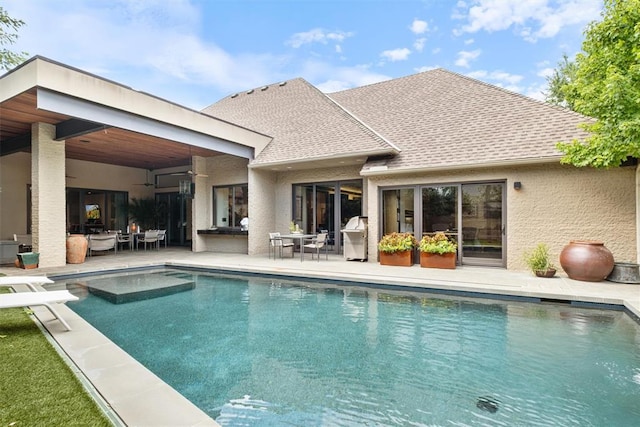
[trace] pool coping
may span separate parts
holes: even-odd
[[[98,275],[136,270],[144,271],[153,269],[166,268],[288,278],[300,278],[345,286],[362,286],[366,283],[382,288],[491,299],[519,299],[531,302],[574,303],[609,309],[622,309],[640,322],[640,287],[630,288],[607,284],[608,295],[602,295],[602,286],[559,277],[557,282],[533,277],[529,274],[484,268],[448,271],[432,271],[425,278],[418,267],[387,267],[380,271],[377,265],[370,265],[350,271],[340,268],[328,268],[322,263],[316,266],[305,263],[268,264],[264,262],[248,263],[245,256],[230,262],[214,262],[195,259],[179,259],[113,267],[101,267],[87,270],[70,268],[49,272],[48,276],[55,280],[65,280],[82,275]],[[74,330],[67,333],[44,307],[34,307],[34,312],[42,324],[76,368],[80,371],[106,404],[106,411],[113,411],[116,419],[127,425],[218,426],[214,420],[100,333],[64,304],[60,304],[57,309]],[[630,291],[638,298],[626,299],[613,289]]]

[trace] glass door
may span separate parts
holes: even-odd
[[[351,217],[362,215],[362,180],[346,181],[304,184],[293,184],[293,222],[297,225],[306,233],[314,234],[326,231],[329,237],[327,249],[331,252],[338,252],[341,248],[341,237],[340,230]]]
[[[504,243],[505,239],[503,203],[505,187],[504,183],[477,183],[473,184],[462,184],[461,189],[462,194],[461,201],[461,214],[462,262],[468,264],[501,266],[505,265],[505,258]]]
[[[406,188],[404,189],[383,190],[382,195],[382,235],[389,234],[393,232],[414,232],[414,188]]]

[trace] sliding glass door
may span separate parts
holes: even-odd
[[[490,265],[502,264],[504,256],[504,240],[503,203],[504,183],[484,183],[480,184],[462,184],[462,255],[464,263]]]
[[[451,239],[458,243],[458,262],[462,264],[475,265],[502,266],[506,265],[504,246],[505,242],[504,215],[503,207],[505,187],[503,181],[489,183],[473,183],[437,185],[419,185],[401,188],[385,189],[381,191],[381,235],[393,232],[412,232],[419,241],[424,235],[431,235],[437,232],[443,232]],[[414,208],[421,214],[414,215]]]
[[[362,180],[356,180],[352,181],[344,181],[302,184],[293,185],[293,221],[306,233],[313,234],[326,231],[329,237],[328,244],[328,250],[340,254],[342,242],[340,230],[351,217],[362,215]]]

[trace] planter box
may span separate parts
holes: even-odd
[[[381,265],[402,266],[413,266],[413,251],[407,250],[408,251],[395,252],[391,253],[383,252],[379,252],[379,261]]]
[[[420,263],[421,267],[430,268],[452,269],[456,269],[456,253],[449,253],[443,254],[420,252]]]
[[[38,268],[39,260],[39,253],[29,252],[26,252],[17,254],[20,268],[27,269],[33,269]]]

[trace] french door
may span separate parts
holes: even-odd
[[[505,254],[504,201],[505,186],[503,182],[492,182],[488,183],[462,183],[442,185],[422,185],[393,189],[384,189],[381,194],[382,208],[381,235],[395,231],[404,232],[412,232],[418,240],[424,235],[443,232],[451,239],[458,243],[458,263],[470,265],[506,266]],[[414,210],[421,213],[414,216]]]

